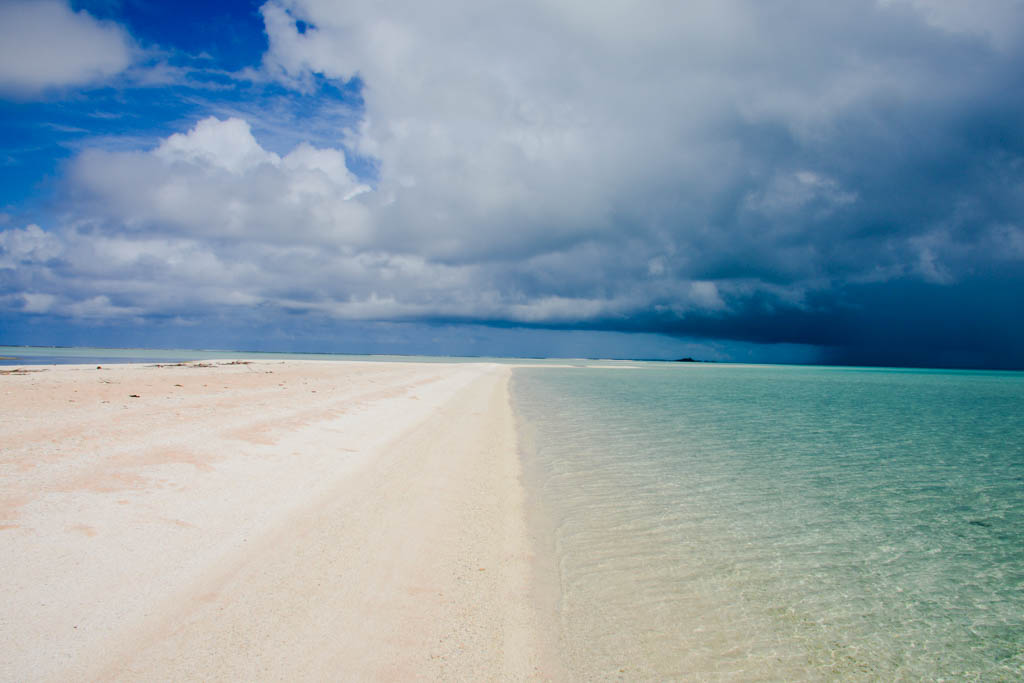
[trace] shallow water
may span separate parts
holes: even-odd
[[[512,394],[525,436],[527,474],[553,534],[561,592],[560,614],[566,664],[577,679],[905,680],[942,679],[1017,680],[1024,676],[1024,373],[660,364],[634,369],[516,369]]]

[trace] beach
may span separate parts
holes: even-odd
[[[1019,680],[1024,669],[1020,528],[1024,528],[1022,378],[1019,373],[752,365],[534,361],[455,362],[450,359],[300,360],[255,353],[236,359],[0,367],[3,414],[0,435],[0,681],[169,680]]]
[[[221,360],[198,363],[38,366],[0,375],[5,415],[0,430],[0,592],[0,680],[206,680],[413,679],[518,680],[559,678],[552,613],[533,597],[531,576],[536,558],[527,525],[507,365],[476,364]]]

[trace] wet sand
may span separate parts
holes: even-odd
[[[48,366],[40,372],[0,375],[3,415],[0,434],[0,680],[323,680],[521,680],[562,678],[552,636],[554,615],[535,600],[531,583],[533,548],[527,528],[514,421],[508,398],[509,367],[487,364],[219,361],[184,365]]]

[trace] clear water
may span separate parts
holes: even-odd
[[[576,679],[719,680],[1021,680],[1024,676],[1024,373],[655,364],[636,369],[516,369],[512,392],[524,435],[526,471],[554,540],[561,594],[560,612],[566,664]]]

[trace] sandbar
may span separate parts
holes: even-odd
[[[310,361],[214,361],[184,364],[35,367],[36,372],[0,376],[0,593],[0,680],[548,680],[562,678],[552,637],[554,616],[532,597],[531,575],[535,552],[527,526],[515,426],[508,395],[508,365]]]

